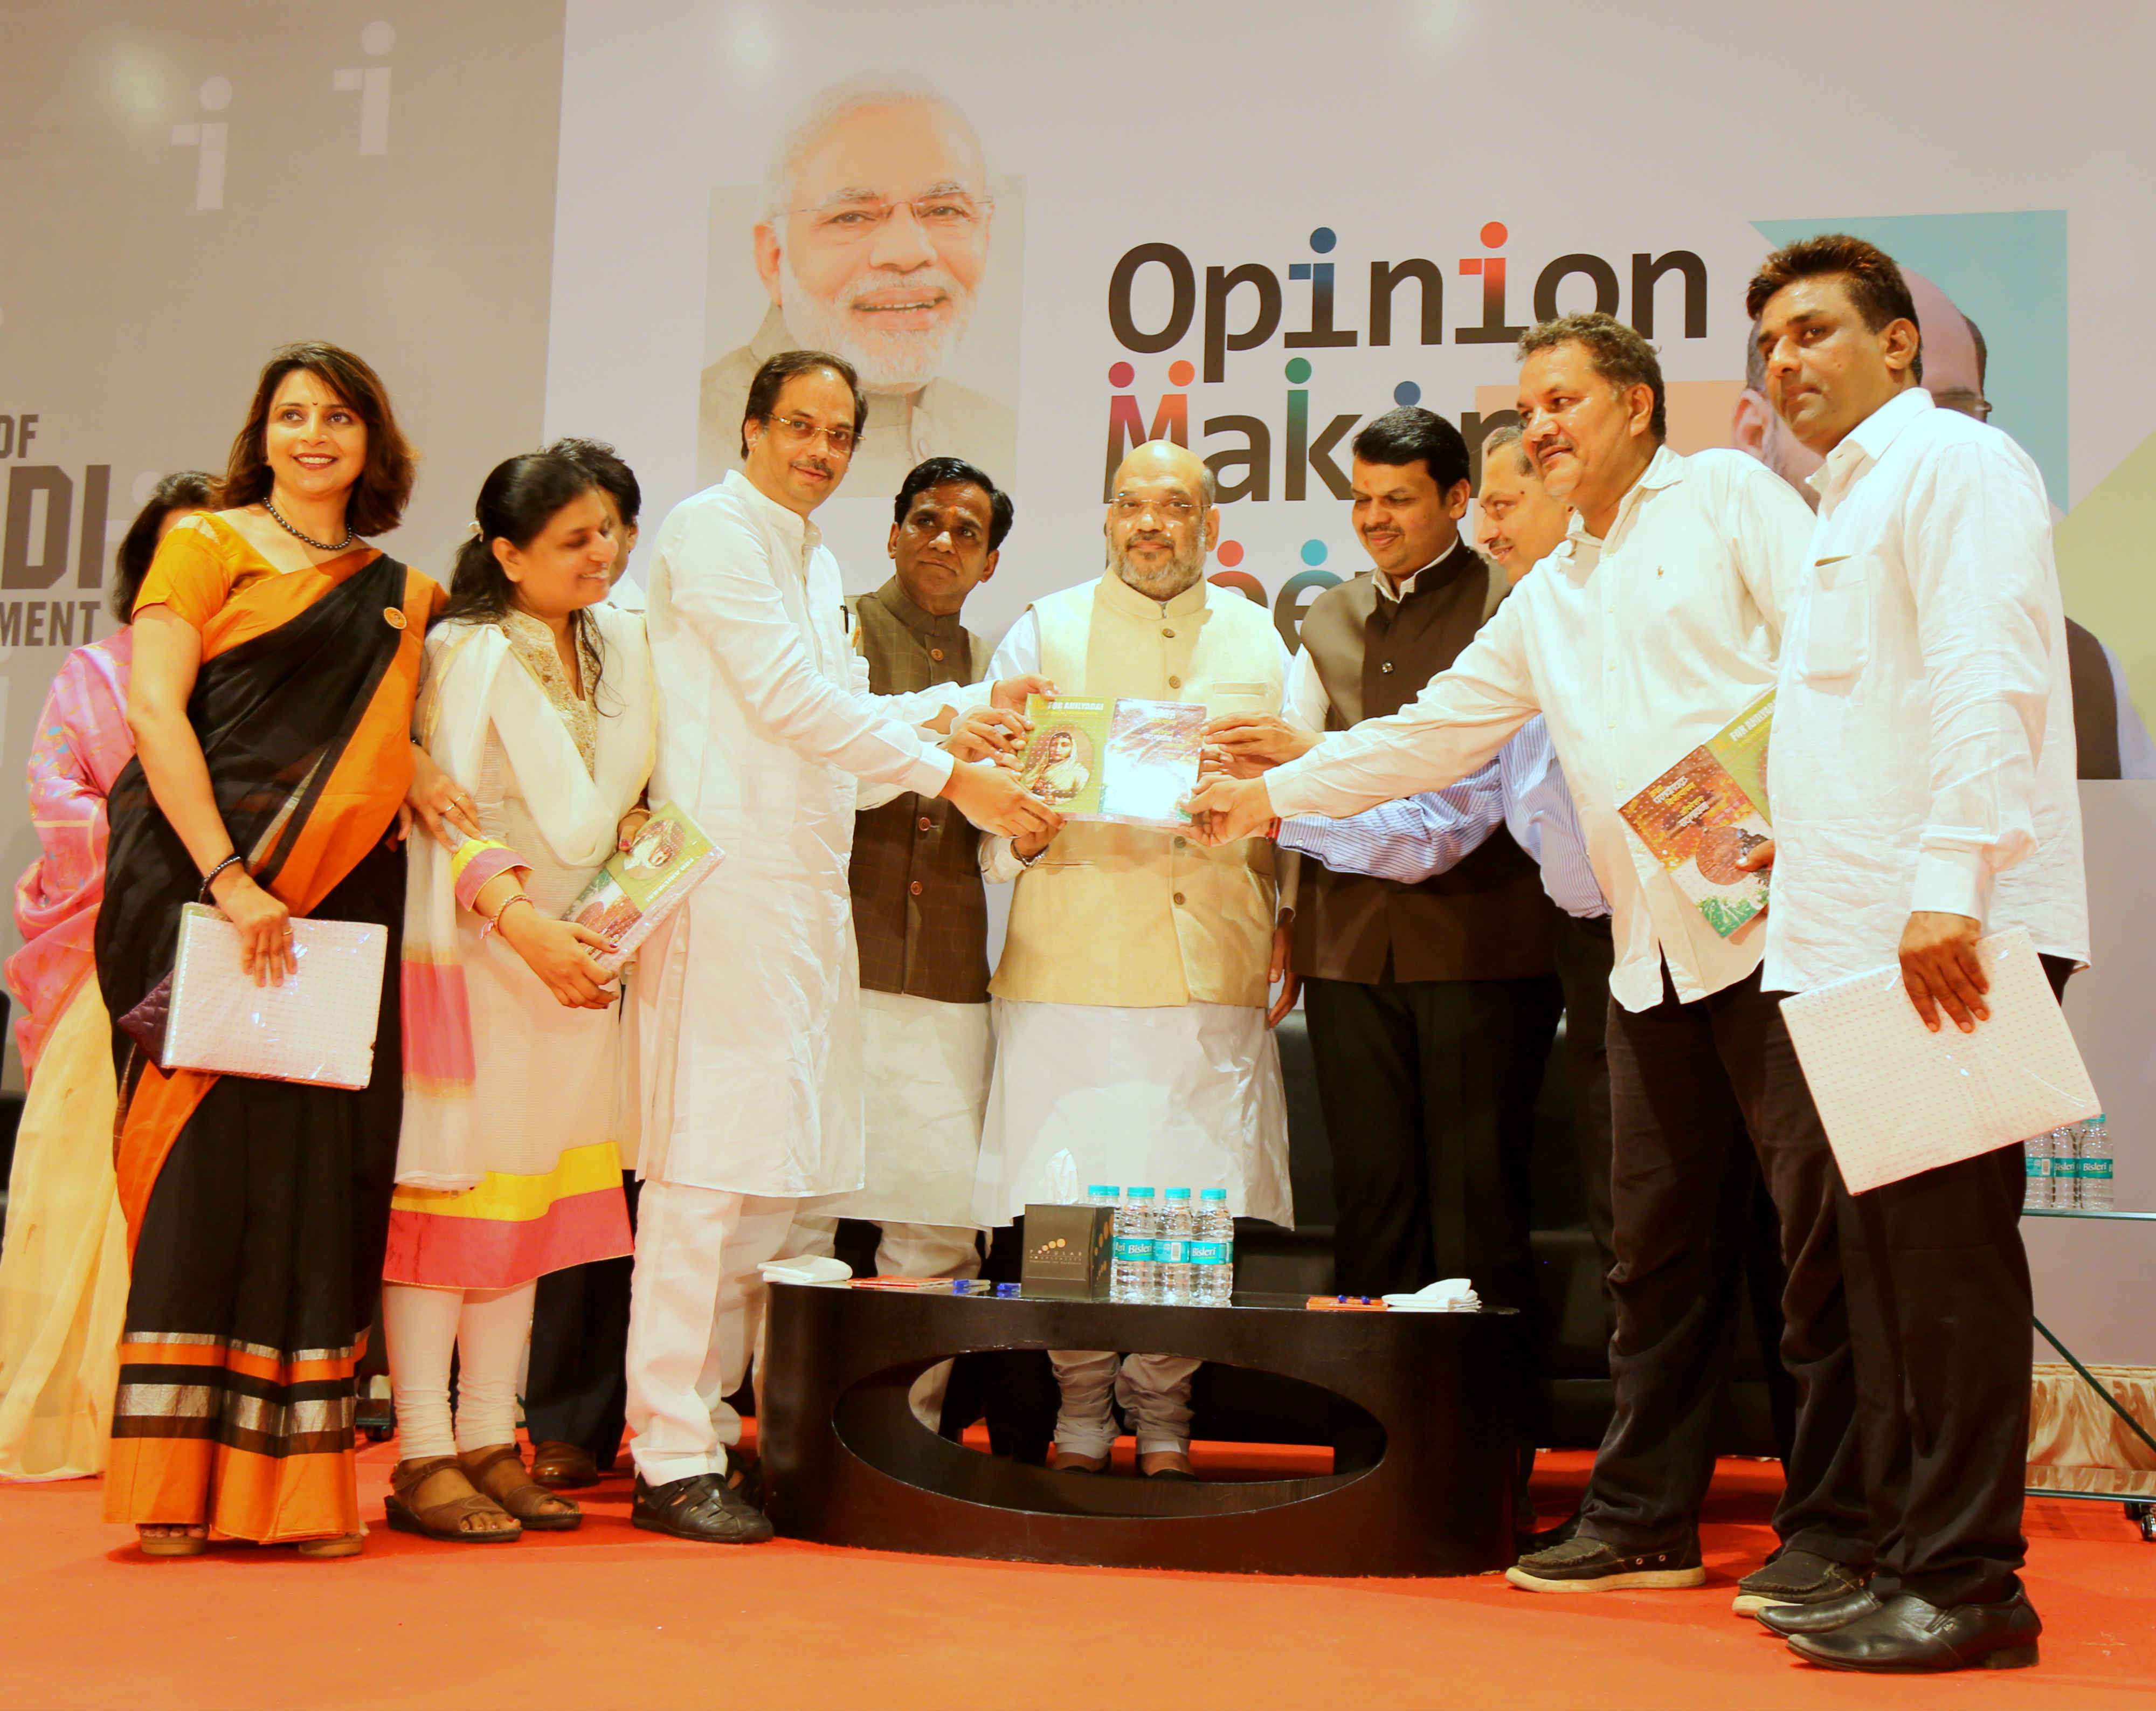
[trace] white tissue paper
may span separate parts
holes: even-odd
[[[808,1255],[763,1262],[759,1270],[766,1283],[823,1284],[847,1282],[854,1275],[847,1263],[830,1256]]]
[[[1414,1312],[1479,1312],[1480,1300],[1466,1277],[1440,1281],[1414,1293],[1390,1293],[1381,1297],[1390,1310]]]

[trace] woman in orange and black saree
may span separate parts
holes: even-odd
[[[305,343],[279,351],[264,369],[213,511],[190,518],[161,544],[137,599],[129,718],[139,753],[112,788],[106,902],[95,933],[99,982],[112,1018],[119,1097],[116,1164],[133,1262],[105,1491],[105,1518],[136,1526],[146,1554],[191,1556],[218,1540],[296,1544],[308,1556],[352,1555],[362,1544],[354,1470],[355,1371],[380,1279],[402,1109],[398,958],[407,862],[398,845],[415,772],[410,729],[427,626],[444,596],[438,584],[359,541],[396,525],[412,484],[413,459],[373,370],[336,347]],[[292,972],[292,917],[374,922],[389,930],[371,1082],[358,1091],[157,1066],[141,1045],[172,967],[182,906],[213,902],[238,929],[245,975],[263,984]]]

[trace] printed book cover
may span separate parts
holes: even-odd
[[[1114,700],[1029,697],[1027,712],[1034,727],[1025,744],[1019,783],[1032,794],[1071,820],[1120,822],[1176,829],[1189,822],[1180,804],[1195,786],[1206,711],[1204,705],[1126,698]]]
[[[1771,691],[1703,744],[1691,751],[1620,809],[1624,817],[1718,934],[1727,938],[1760,914],[1768,905],[1768,873],[1747,871],[1737,864],[1772,835],[1764,780],[1773,699]]]
[[[654,810],[629,850],[611,856],[562,917],[595,931],[608,942],[608,951],[593,958],[610,971],[620,967],[717,865],[723,855],[687,814],[670,801]]]

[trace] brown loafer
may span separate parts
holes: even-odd
[[[557,1441],[542,1441],[535,1445],[531,1473],[533,1482],[551,1490],[582,1489],[598,1484],[603,1477],[591,1453],[581,1446]]]

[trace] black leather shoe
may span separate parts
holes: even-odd
[[[766,1542],[774,1535],[769,1518],[716,1474],[704,1473],[649,1487],[640,1473],[637,1476],[631,1519],[635,1527],[697,1542],[738,1544]]]
[[[1825,1602],[1777,1604],[1753,1612],[1758,1621],[1768,1630],[1782,1636],[1827,1632],[1880,1610],[1881,1602],[1866,1588],[1860,1588]]]
[[[2003,1602],[1939,1607],[1912,1595],[1897,1595],[1877,1611],[1825,1633],[1794,1635],[1787,1642],[1804,1660],[1832,1668],[1875,1672],[1939,1672],[1970,1667],[2015,1668],[2035,1664],[2042,1621],[2020,1590]]]

